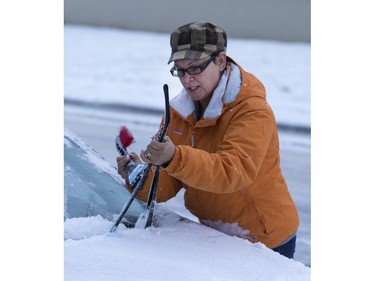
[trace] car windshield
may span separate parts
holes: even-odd
[[[77,137],[66,130],[64,138],[64,220],[68,218],[93,216],[100,215],[104,218],[112,220],[120,213],[124,205],[130,199],[130,194],[124,186],[123,181],[119,176],[115,168],[96,152],[85,144]],[[139,201],[135,200],[128,211],[126,216],[126,220],[134,222],[143,211],[143,206]]]

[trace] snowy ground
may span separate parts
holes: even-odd
[[[128,31],[117,29],[100,28],[66,25],[64,41],[65,59],[64,98],[89,102],[131,105],[154,109],[164,110],[163,84],[168,84],[171,100],[182,89],[178,78],[172,77],[169,71],[173,64],[166,65],[170,54],[169,39],[169,34]],[[265,85],[267,93],[267,98],[274,111],[278,123],[310,127],[310,44],[304,43],[287,43],[275,41],[245,40],[234,39],[229,38],[227,54],[240,64],[243,68],[257,76]]]

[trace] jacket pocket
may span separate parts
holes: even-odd
[[[240,190],[241,195],[245,198],[247,206],[248,226],[249,224],[250,235],[255,236],[267,236],[267,230],[266,225],[263,220],[261,214],[256,206],[247,189],[248,188],[244,188]]]

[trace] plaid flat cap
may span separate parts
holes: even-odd
[[[191,59],[198,60],[207,57],[216,52],[226,51],[227,43],[227,38],[226,33],[223,29],[208,22],[195,22],[186,24],[172,31],[170,38],[171,54],[168,64],[174,60],[183,59]]]

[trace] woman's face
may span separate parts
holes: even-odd
[[[221,75],[221,71],[224,70],[226,63],[225,59],[226,59],[225,53],[220,53],[214,60],[210,62],[207,66],[201,73],[193,75],[189,75],[186,71],[183,77],[179,77],[181,83],[187,92],[191,97],[195,101],[200,101],[204,105],[208,105],[211,98],[212,94],[218,83],[220,79]],[[175,60],[175,67],[182,69],[187,69],[195,66],[199,66],[208,61],[211,57],[198,60],[187,59]]]

